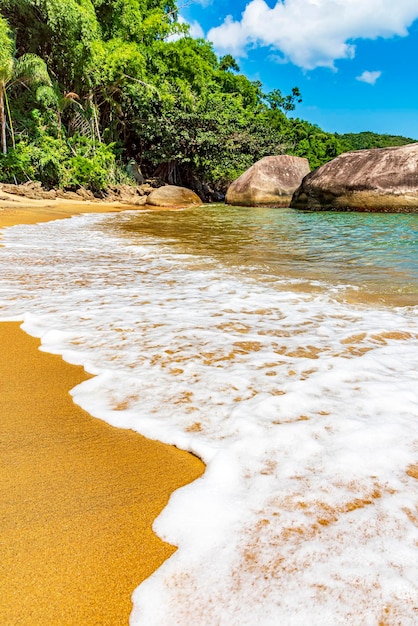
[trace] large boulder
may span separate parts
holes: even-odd
[[[189,208],[202,205],[202,202],[198,195],[189,189],[172,185],[165,185],[154,190],[147,196],[147,204],[153,206],[169,208]]]
[[[308,159],[286,155],[264,157],[252,166],[229,186],[226,196],[226,204],[242,206],[263,206],[280,207],[289,206],[293,193],[299,186],[303,178],[310,171]]]
[[[307,210],[340,210],[382,212],[418,212],[418,143],[397,147],[373,149],[344,153],[306,176],[292,198],[291,208]]]

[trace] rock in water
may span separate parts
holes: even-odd
[[[172,185],[165,185],[156,189],[155,189],[148,195],[147,204],[154,206],[162,207],[185,208],[190,208],[196,206],[200,206],[202,202],[198,195],[189,189]]]
[[[289,206],[293,193],[299,186],[303,178],[310,170],[308,160],[304,158],[285,155],[265,157],[258,161],[229,186],[226,196],[226,203],[241,206],[261,206],[282,207]]]
[[[418,212],[418,142],[399,147],[381,148],[356,151],[342,154],[306,176],[292,198],[291,208],[307,210],[340,210],[379,212]]]

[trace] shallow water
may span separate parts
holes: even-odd
[[[418,304],[418,215],[371,214],[340,212],[303,212],[290,209],[260,209],[213,205],[179,214],[151,213],[144,218],[131,220],[125,227],[127,232],[159,237],[173,249],[199,256],[209,256],[252,275],[258,280],[270,277],[292,277],[301,282],[322,281],[335,285],[352,286],[347,291],[361,291],[358,297],[371,297],[393,303]]]
[[[3,317],[24,319],[26,330],[42,338],[44,348],[98,375],[73,390],[74,400],[97,417],[194,452],[208,464],[204,477],[175,493],[154,527],[162,537],[179,546],[177,553],[135,591],[131,623],[143,626],[169,626],[193,623],[197,626],[383,624],[411,626],[418,621],[418,306],[395,306],[407,295],[408,304],[417,304],[417,216],[295,213],[289,210],[252,210],[212,206],[191,211],[87,216],[36,226],[18,226],[5,232],[0,257],[0,299]]]

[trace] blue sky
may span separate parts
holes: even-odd
[[[397,134],[418,139],[418,0],[197,0],[190,2],[178,0],[180,15],[192,25],[191,32],[194,36],[203,36],[212,41],[219,56],[230,52],[237,60],[243,73],[252,80],[261,80],[266,91],[278,88],[286,95],[294,86],[299,86],[304,101],[295,110],[296,116],[317,124],[329,132],[359,132],[369,130],[380,133]]]

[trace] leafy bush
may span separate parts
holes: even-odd
[[[0,179],[5,182],[14,183],[22,183],[32,180],[40,181],[46,188],[59,187],[72,190],[83,186],[98,192],[114,182],[115,170],[115,157],[112,150],[112,145],[101,144],[94,146],[92,141],[85,138],[73,137],[68,141],[43,134],[30,144],[25,139],[18,142],[15,149],[11,149],[6,156],[0,157]]]
[[[114,181],[115,163],[115,156],[112,150],[112,145],[101,144],[94,146],[93,142],[85,137],[75,136],[69,140],[69,144],[72,150],[73,154],[65,164],[65,171],[62,182],[63,187],[69,189],[76,189],[83,186],[95,191],[99,191],[104,189]]]
[[[0,117],[7,135],[3,151],[17,145],[6,157],[0,157],[0,180],[22,182],[29,179],[41,181],[44,185],[74,189],[82,185],[97,191],[117,182],[128,182],[121,163],[132,159],[141,164],[143,174],[202,190],[207,186],[220,191],[256,161],[267,155],[291,154],[308,158],[311,168],[319,166],[348,149],[407,143],[412,140],[370,133],[332,135],[307,122],[290,116],[302,98],[297,86],[287,95],[277,88],[264,95],[260,81],[252,81],[243,75],[231,54],[218,59],[210,42],[188,36],[188,27],[179,21],[175,0],[3,0],[0,4],[0,68],[3,72],[3,95],[8,94],[8,106]]]
[[[15,149],[9,150],[8,154],[0,156],[0,177],[3,182],[10,183],[22,183],[36,178],[36,157],[32,146],[27,145],[23,140],[17,144]]]

